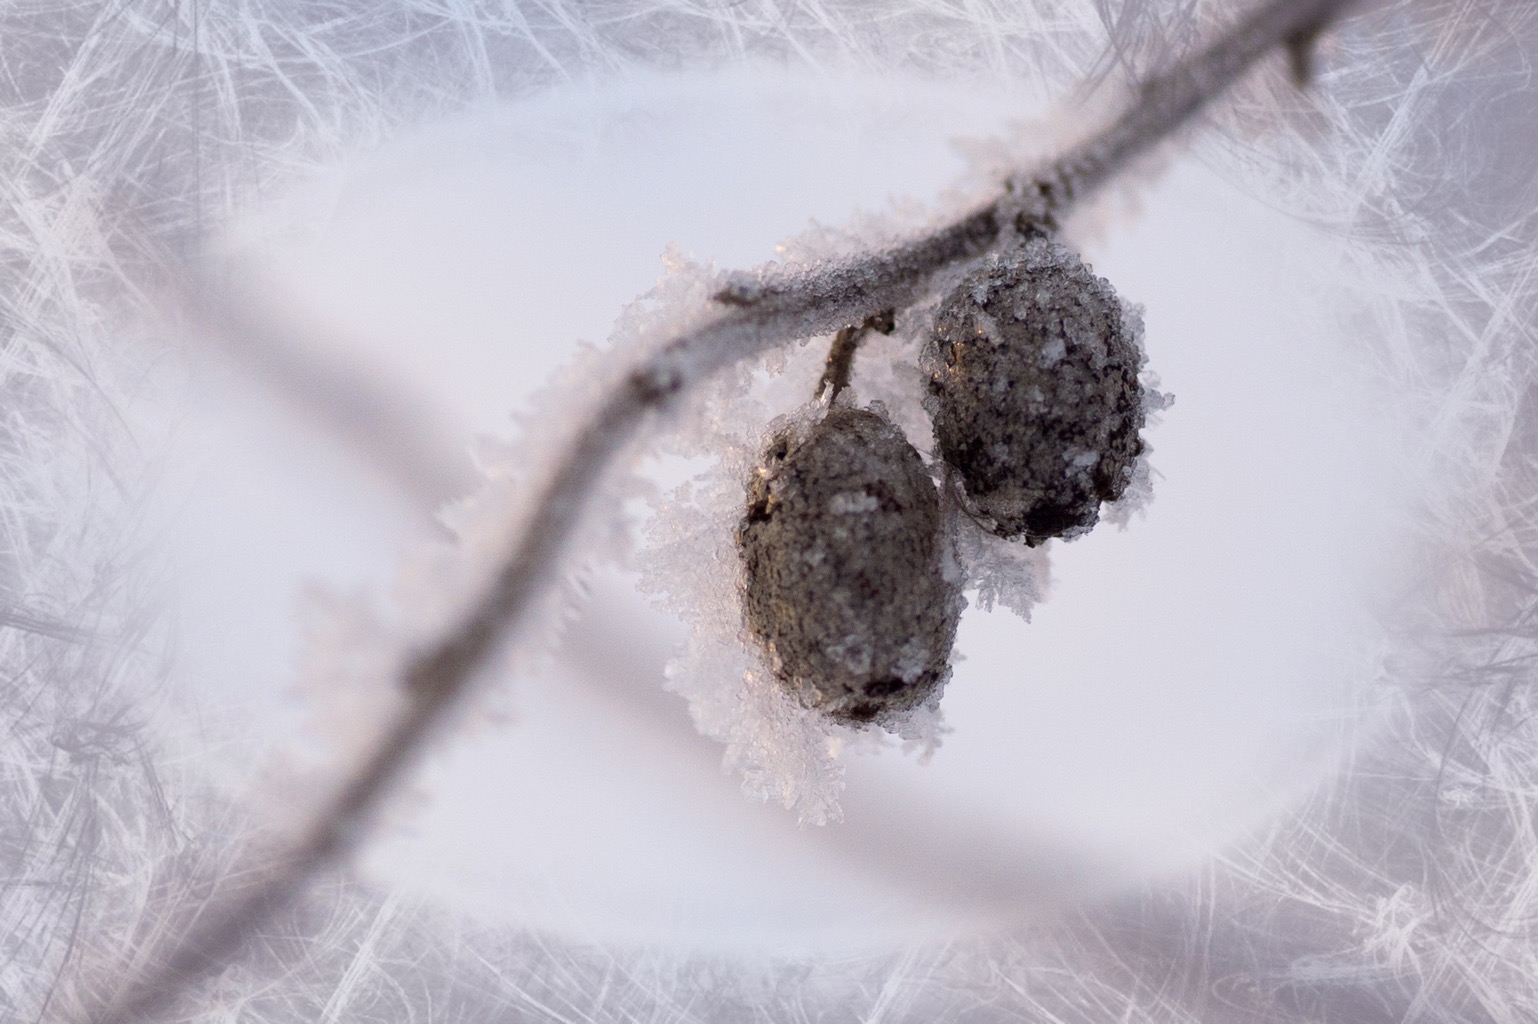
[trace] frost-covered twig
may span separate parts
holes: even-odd
[[[189,926],[178,944],[129,981],[95,1021],[102,1024],[147,1018],[200,978],[213,974],[236,955],[255,928],[297,898],[313,875],[347,855],[360,840],[384,794],[413,766],[429,739],[471,692],[474,675],[504,639],[518,634],[531,603],[550,580],[586,504],[613,461],[652,417],[675,406],[686,392],[718,370],[789,341],[862,323],[882,310],[906,307],[919,297],[936,272],[982,254],[1010,233],[1052,232],[1071,205],[1102,186],[1175,131],[1265,54],[1286,46],[1297,52],[1341,13],[1353,0],[1272,0],[1205,50],[1144,83],[1124,116],[1043,170],[1010,177],[1001,195],[936,232],[886,251],[801,272],[776,267],[730,276],[713,297],[720,308],[703,323],[667,344],[625,375],[558,459],[508,557],[483,595],[455,626],[405,664],[402,675],[410,701],[336,795],[287,851],[264,858]]]

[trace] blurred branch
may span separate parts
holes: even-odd
[[[96,638],[95,634],[91,631],[50,616],[16,606],[0,604],[0,628],[10,628],[33,634],[71,642],[81,642]]]
[[[428,516],[442,504],[471,490],[477,478],[467,452],[457,451],[433,413],[416,395],[372,367],[331,353],[335,349],[294,317],[281,317],[251,288],[229,283],[236,275],[226,272],[219,282],[193,271],[164,284],[199,336],[232,358],[295,411],[352,450],[387,479],[415,511]],[[252,276],[245,270],[239,276],[245,282]]]
[[[1125,113],[1102,131],[1040,171],[1011,176],[999,197],[933,233],[885,251],[796,273],[774,266],[730,276],[714,297],[720,310],[704,324],[678,337],[632,369],[606,397],[557,462],[509,556],[481,597],[448,633],[412,658],[401,673],[411,701],[293,847],[254,866],[188,926],[176,947],[146,958],[147,968],[122,986],[110,1006],[94,1018],[97,1024],[120,1024],[152,1017],[199,980],[215,974],[237,954],[260,925],[297,899],[314,876],[347,855],[361,841],[381,800],[415,764],[430,739],[471,692],[474,676],[500,644],[520,631],[532,600],[549,584],[574,528],[610,466],[651,418],[677,405],[688,391],[720,369],[797,338],[832,332],[918,300],[936,272],[983,254],[1009,236],[1054,232],[1067,209],[1123,172],[1133,161],[1166,139],[1266,54],[1287,49],[1294,53],[1336,19],[1353,0],[1270,0],[1211,45],[1142,84]]]

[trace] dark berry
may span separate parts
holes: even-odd
[[[1049,538],[1081,535],[1097,522],[1101,503],[1118,500],[1131,480],[1136,459],[1142,451],[1143,397],[1138,377],[1141,359],[1136,329],[1109,283],[1095,276],[1071,250],[1044,238],[1034,238],[1013,252],[992,258],[968,275],[938,307],[929,361],[930,395],[926,403],[933,416],[937,455],[959,475],[969,506],[996,534],[1035,546]]]
[[[767,444],[762,461],[748,482],[747,509],[735,535],[744,571],[744,618],[747,629],[765,652],[777,679],[800,703],[844,722],[884,724],[924,702],[946,679],[961,606],[959,581],[946,569],[941,514],[936,488],[920,457],[895,426],[876,412],[836,407],[815,423],[781,431]]]

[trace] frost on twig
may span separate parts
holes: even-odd
[[[224,903],[212,906],[163,954],[150,958],[145,972],[128,980],[96,1022],[127,1021],[153,1013],[178,992],[233,959],[259,924],[292,902],[316,873],[349,854],[365,834],[383,795],[414,766],[425,746],[472,694],[471,683],[509,639],[527,634],[531,610],[560,575],[561,558],[615,462],[660,413],[676,409],[682,396],[718,373],[788,341],[834,331],[888,308],[904,309],[920,299],[934,274],[984,253],[1006,232],[1050,231],[1070,205],[1101,186],[1138,156],[1166,138],[1260,57],[1305,32],[1330,22],[1346,5],[1345,0],[1272,0],[1207,50],[1150,81],[1121,119],[1045,171],[1013,177],[1004,194],[925,236],[875,253],[814,267],[770,269],[721,279],[692,314],[675,319],[677,333],[630,367],[596,400],[589,417],[526,486],[530,498],[502,542],[503,556],[465,596],[465,604],[439,617],[440,630],[423,638],[396,671],[408,695],[407,706],[360,758],[352,774],[301,830],[295,845],[267,859]]]

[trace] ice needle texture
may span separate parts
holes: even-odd
[[[0,1017],[36,1021],[644,1020],[1524,1020],[1538,1012],[1537,847],[1528,818],[1538,781],[1531,680],[1538,435],[1532,398],[1534,91],[1526,75],[1536,24],[1525,3],[1297,1],[933,6],[876,2],[707,7],[679,3],[329,6],[198,1],[188,5],[28,4],[5,12],[5,336],[0,345],[0,656],[7,713]],[[1393,393],[1382,452],[1334,491],[1297,504],[1270,534],[1321,596],[1308,633],[1186,632],[1131,671],[1196,681],[1225,644],[1253,645],[1248,675],[1329,642],[1354,608],[1373,621],[1371,651],[1349,646],[1349,698],[1321,728],[1372,737],[1322,754],[1294,790],[1242,808],[1205,859],[1147,860],[1132,880],[1039,841],[1010,845],[1003,807],[921,799],[914,788],[844,787],[851,753],[898,741],[943,760],[938,694],[995,603],[1043,622],[1055,608],[1115,607],[1123,580],[1075,558],[1171,522],[1132,521],[1152,486],[1146,434],[1166,450],[1215,441],[1154,424],[1171,320],[1198,330],[1203,309],[1137,309],[1101,283],[1124,274],[1110,226],[1138,222],[1140,189],[1166,169],[1199,163],[1323,237],[1307,275],[1277,254],[1276,280],[1330,280],[1342,290],[1255,292],[1282,323],[1354,340],[1340,356],[1369,394]],[[512,443],[478,448],[479,489],[453,494],[473,472],[418,394],[323,353],[327,326],[276,308],[240,245],[299,245],[348,205],[323,187],[350,159],[430,123],[643,68],[717,68],[767,61],[816,75],[856,67],[913,83],[980,74],[1057,95],[1063,118],[973,150],[972,178],[954,194],[788,239],[773,263],[733,272],[672,252],[657,286],[623,311],[607,346],[586,348],[525,412]],[[855,956],[723,961],[569,933],[496,931],[363,882],[359,862],[395,794],[465,732],[519,712],[502,680],[549,670],[595,563],[630,561],[694,629],[666,682],[749,789],[814,823],[804,843],[847,868],[832,888],[870,894],[860,913],[914,898],[965,924],[950,945],[877,943]],[[321,490],[386,481],[412,524],[446,500],[388,588],[312,593],[295,663],[309,731],[253,769],[226,739],[216,757],[201,748],[173,678],[229,675],[231,692],[253,685],[272,581],[253,571],[227,650],[180,665],[175,567],[157,553],[195,540],[156,520],[181,422],[142,407],[176,408],[204,388],[173,336],[221,350],[243,382],[273,397],[271,449],[310,463],[315,500],[296,517],[256,484],[256,462],[225,455],[214,474],[258,525],[228,547],[260,562],[259,530],[322,514]],[[1333,383],[1281,361],[1198,398],[1276,428],[1339,404]],[[1236,525],[1161,481],[1191,562],[1219,575],[1231,594],[1308,616],[1266,589],[1262,544],[1230,559],[1205,542]],[[972,727],[1062,754],[1058,766],[1005,784],[1041,794],[1109,768],[1074,749],[1135,741],[973,716]],[[1231,451],[1201,448],[1237,468],[1219,489],[1261,517],[1307,453]],[[1358,571],[1333,524],[1371,522],[1393,541],[1358,605],[1305,576]],[[891,332],[861,337],[833,394],[812,398],[830,338],[891,314]],[[612,146],[647,126],[642,107],[595,133],[559,124],[542,137],[548,149]],[[661,450],[713,463],[681,488],[654,487],[634,470]],[[1187,707],[1191,734],[1222,733],[1240,713],[1217,697]],[[246,215],[290,190],[318,202],[251,227]],[[1173,571],[1168,593],[1125,618],[1158,621],[1180,602]],[[779,858],[769,846],[732,885],[750,891]],[[1087,618],[1084,657],[1122,645]],[[642,506],[653,519],[642,555],[626,522]],[[531,237],[531,251],[583,228],[577,221]],[[1047,602],[1046,552],[1069,567]],[[1267,403],[1276,380],[1292,388],[1292,405]],[[873,591],[902,592],[873,619]],[[657,744],[672,758],[698,736]]]

